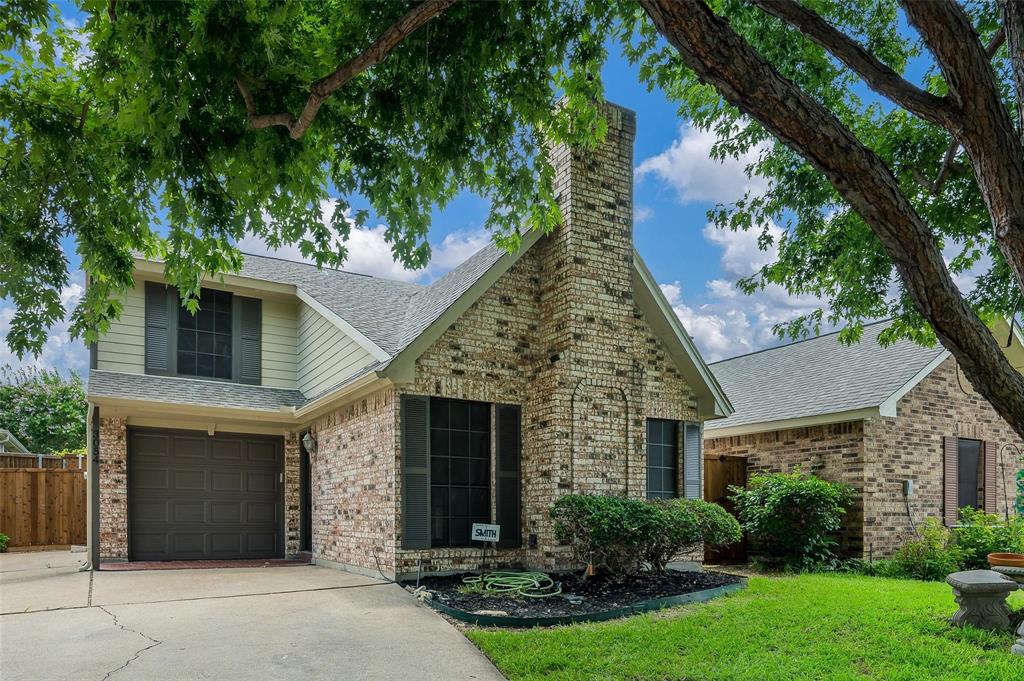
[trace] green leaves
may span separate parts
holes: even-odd
[[[73,372],[67,379],[55,371],[41,371],[33,369],[14,371],[7,367],[0,367],[0,427],[11,432],[34,454],[47,454],[84,448],[86,444],[86,422],[87,406],[84,388],[81,378]]]
[[[299,113],[313,83],[367,47],[415,1],[291,3],[251,0],[229,3],[118,3],[116,21],[108,19],[106,0],[84,0],[81,7],[89,16],[84,28],[91,54],[63,63],[59,10],[25,1],[0,29],[6,44],[24,45],[42,28],[47,36],[6,64],[11,73],[0,89],[0,167],[5,168],[0,193],[0,296],[11,297],[17,310],[8,343],[18,353],[39,352],[48,326],[64,314],[58,298],[69,274],[60,242],[73,235],[91,287],[74,314],[72,332],[90,341],[120,310],[112,301],[131,284],[132,253],[163,258],[168,279],[180,288],[185,306],[193,307],[203,275],[240,266],[235,243],[251,234],[273,245],[298,244],[302,253],[322,266],[340,266],[347,254],[344,243],[352,224],[363,225],[373,216],[383,222],[396,259],[410,268],[422,267],[431,256],[427,239],[431,212],[467,188],[491,202],[487,224],[500,244],[514,248],[528,229],[551,229],[560,219],[552,190],[553,174],[543,152],[548,143],[570,140],[586,145],[604,134],[592,100],[601,94],[599,73],[612,14],[598,3],[458,3],[404,40],[383,62],[358,75],[326,100],[305,136],[293,141],[282,127],[252,129],[236,79],[246,82],[259,113]]]

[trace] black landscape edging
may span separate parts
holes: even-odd
[[[588,622],[605,621],[622,617],[693,603],[702,602],[746,588],[746,578],[734,583],[674,596],[659,597],[643,601],[627,606],[604,611],[558,616],[522,617],[478,614],[445,605],[433,599],[425,599],[429,606],[457,620],[477,625],[516,628],[526,628]]]

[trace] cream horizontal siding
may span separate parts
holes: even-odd
[[[359,370],[374,362],[374,358],[353,339],[307,304],[302,303],[299,312],[296,379],[298,389],[309,397],[315,396],[339,383]]]
[[[264,298],[262,305],[262,354],[261,361],[262,385],[271,387],[296,388],[296,350],[298,311],[299,302]],[[144,373],[145,323],[145,285],[138,281],[136,287],[128,291],[124,299],[124,309],[120,318],[112,323],[110,329],[99,341],[97,351],[97,369],[130,373]]]
[[[261,361],[262,385],[271,387],[296,388],[296,358],[298,302],[264,299],[262,305],[262,354]]]
[[[144,286],[139,282],[135,288],[130,289],[123,299],[124,308],[119,319],[111,323],[110,330],[99,339],[97,346],[97,369],[130,373],[144,373],[144,325],[145,305]]]

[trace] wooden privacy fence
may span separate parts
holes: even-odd
[[[87,490],[84,471],[75,469],[48,469],[32,468],[0,469],[0,531],[10,536],[10,546],[86,544]]]
[[[50,455],[3,452],[0,456],[0,468],[23,468],[27,467],[63,469],[72,468],[84,468],[86,464],[84,456],[70,456],[66,457]]]

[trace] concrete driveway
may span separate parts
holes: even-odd
[[[401,587],[381,581],[315,566],[121,572],[77,572],[85,554],[65,552],[0,554],[0,666],[3,680],[88,679],[98,681],[128,679],[502,679],[501,675],[471,643],[432,610],[422,606]]]

